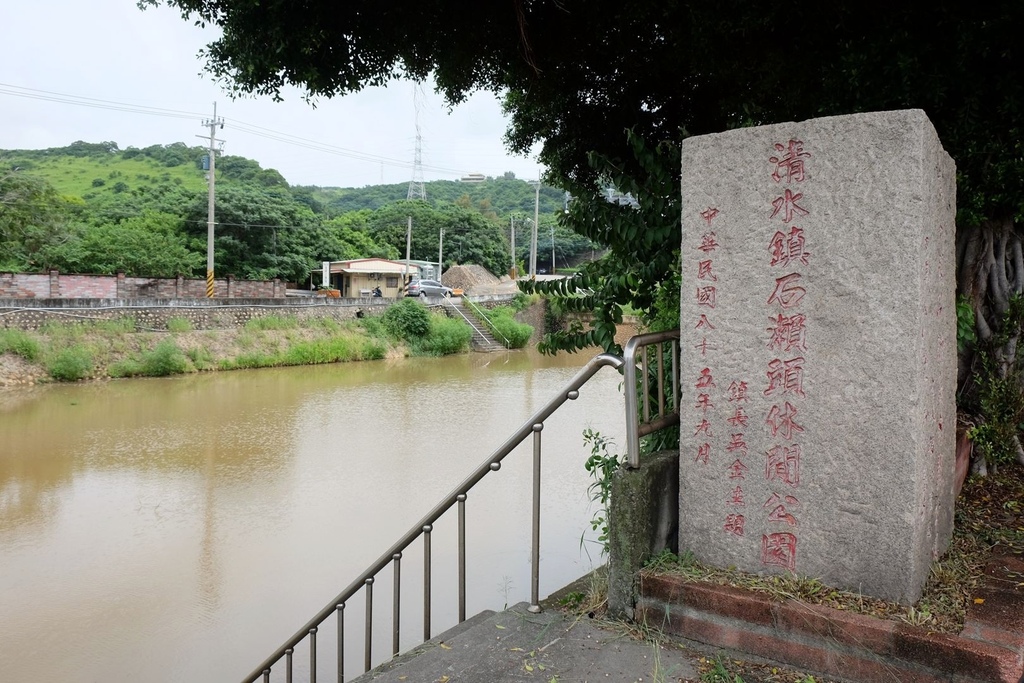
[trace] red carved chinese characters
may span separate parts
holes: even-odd
[[[730,490],[727,500],[727,505],[741,507],[745,506],[745,496],[741,486],[736,486],[731,492]]]
[[[728,388],[730,402],[740,402],[748,400],[747,393],[747,383],[742,381],[733,381]]]
[[[713,380],[710,368],[705,368],[701,369],[700,375],[695,384],[695,389],[704,389],[716,386]]]
[[[767,344],[768,348],[779,352],[794,351],[806,351],[806,317],[802,314],[796,313],[790,317],[779,314],[774,319],[769,317],[769,322],[773,325],[765,330],[771,334]]]
[[[794,394],[802,397],[806,395],[803,389],[803,357],[799,357],[789,360],[783,361],[777,358],[769,362],[767,372],[768,388],[763,392],[765,396],[772,396],[777,393],[786,394]]]
[[[784,532],[762,535],[761,562],[767,566],[774,566],[794,571],[796,567],[797,538],[793,533]]]
[[[804,249],[805,241],[804,232],[801,228],[792,226],[788,235],[777,230],[768,246],[771,257],[770,266],[787,265],[791,262],[797,262],[807,266],[810,254]]]
[[[737,451],[741,452],[742,455],[746,455],[748,447],[744,439],[744,433],[732,433],[730,443],[727,445],[726,450],[731,453]]]
[[[748,469],[742,462],[741,460],[737,459],[727,468],[728,475],[730,479],[745,479]]]
[[[737,536],[743,536],[744,532],[745,517],[740,514],[729,514],[726,518],[724,529],[726,532]]]
[[[807,288],[803,273],[796,269],[809,265],[808,236],[805,228],[790,224],[796,219],[811,216],[805,193],[786,188],[771,203],[769,220],[778,219],[787,227],[771,231],[767,244],[768,267],[786,270],[773,271],[774,282],[769,281],[766,305],[770,310],[765,346],[774,357],[769,356],[765,372],[766,386],[761,395],[774,400],[764,419],[770,441],[765,452],[765,482],[769,487],[767,500],[762,506],[768,524],[789,526],[790,531],[767,533],[762,536],[761,561],[763,565],[792,571],[796,569],[798,537],[794,534],[799,524],[793,510],[801,504],[794,495],[783,495],[771,489],[781,486],[797,489],[800,483],[801,445],[793,441],[806,431],[796,418],[806,394],[804,388],[805,356],[808,352],[808,319],[800,309],[805,302]],[[774,143],[774,153],[769,156],[771,182],[778,184],[804,183],[807,178],[807,161],[811,156],[800,139]]]
[[[795,283],[800,282],[801,276],[799,273],[792,273],[776,279],[775,288],[767,301],[768,304],[777,303],[785,310],[792,308],[798,305],[804,297],[806,289]]]
[[[803,182],[805,174],[804,158],[812,156],[807,152],[803,151],[803,142],[791,139],[786,146],[778,142],[774,146],[775,150],[784,154],[769,157],[769,161],[776,166],[770,176],[778,183],[785,177],[786,181]]]
[[[801,448],[798,443],[791,446],[776,445],[766,452],[766,459],[765,476],[766,480],[784,483],[794,488],[799,485]]]
[[[704,280],[718,281],[718,278],[712,272],[712,261],[709,259],[698,262],[698,268],[697,279]]]
[[[774,437],[781,435],[785,440],[791,440],[796,432],[804,432],[803,427],[797,424],[794,419],[797,413],[797,409],[787,401],[780,409],[780,405],[773,405],[765,421],[769,428],[771,436]]]
[[[769,218],[775,218],[781,211],[783,223],[790,223],[795,215],[806,216],[809,212],[796,203],[803,199],[803,193],[794,193],[787,188],[784,192],[783,196],[779,197],[772,202],[773,210]]]
[[[696,325],[695,324],[695,329],[699,329],[703,328],[711,330],[715,329],[714,325],[712,325],[706,316],[706,314],[701,314]]]
[[[718,209],[712,207],[708,207],[705,211],[701,212],[700,216],[704,219],[708,226],[710,226],[714,218],[720,213]]]
[[[696,248],[707,254],[714,251],[719,247],[717,240],[717,236],[715,232],[707,232],[702,235],[701,244]]]
[[[697,304],[700,306],[704,306],[714,309],[716,304],[716,287],[714,286],[697,287]]]

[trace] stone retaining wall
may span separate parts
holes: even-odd
[[[184,319],[189,321],[194,329],[221,329],[244,326],[249,320],[274,315],[293,315],[301,319],[326,317],[339,321],[382,313],[392,301],[387,299],[240,299],[225,300],[221,299],[35,299],[28,302],[24,299],[0,299],[0,328],[34,330],[53,322],[69,324],[133,318],[138,329],[165,330],[170,319]]]

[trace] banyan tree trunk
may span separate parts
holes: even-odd
[[[974,311],[978,347],[991,349],[996,371],[1000,380],[1012,376],[1016,368],[1018,343],[1021,335],[1019,325],[1012,329],[1003,329],[1012,298],[1024,293],[1024,247],[1021,234],[1011,217],[983,221],[978,227],[957,229],[957,294],[966,296]],[[977,367],[976,348],[966,347],[960,354],[958,361],[958,393],[972,392],[973,372]],[[1024,465],[1024,451],[1018,439],[1014,437],[1018,460]],[[981,458],[976,458],[974,470],[984,472],[985,464]]]

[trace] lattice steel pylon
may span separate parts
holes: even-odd
[[[418,199],[426,200],[422,163],[422,138],[420,124],[420,112],[424,95],[422,88],[422,83],[417,83],[414,90],[415,125],[416,131],[413,173],[408,189],[407,200]]]

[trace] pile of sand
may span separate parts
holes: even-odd
[[[453,289],[460,289],[467,292],[477,287],[497,285],[501,280],[480,265],[456,265],[449,268],[442,276],[442,283]]]

